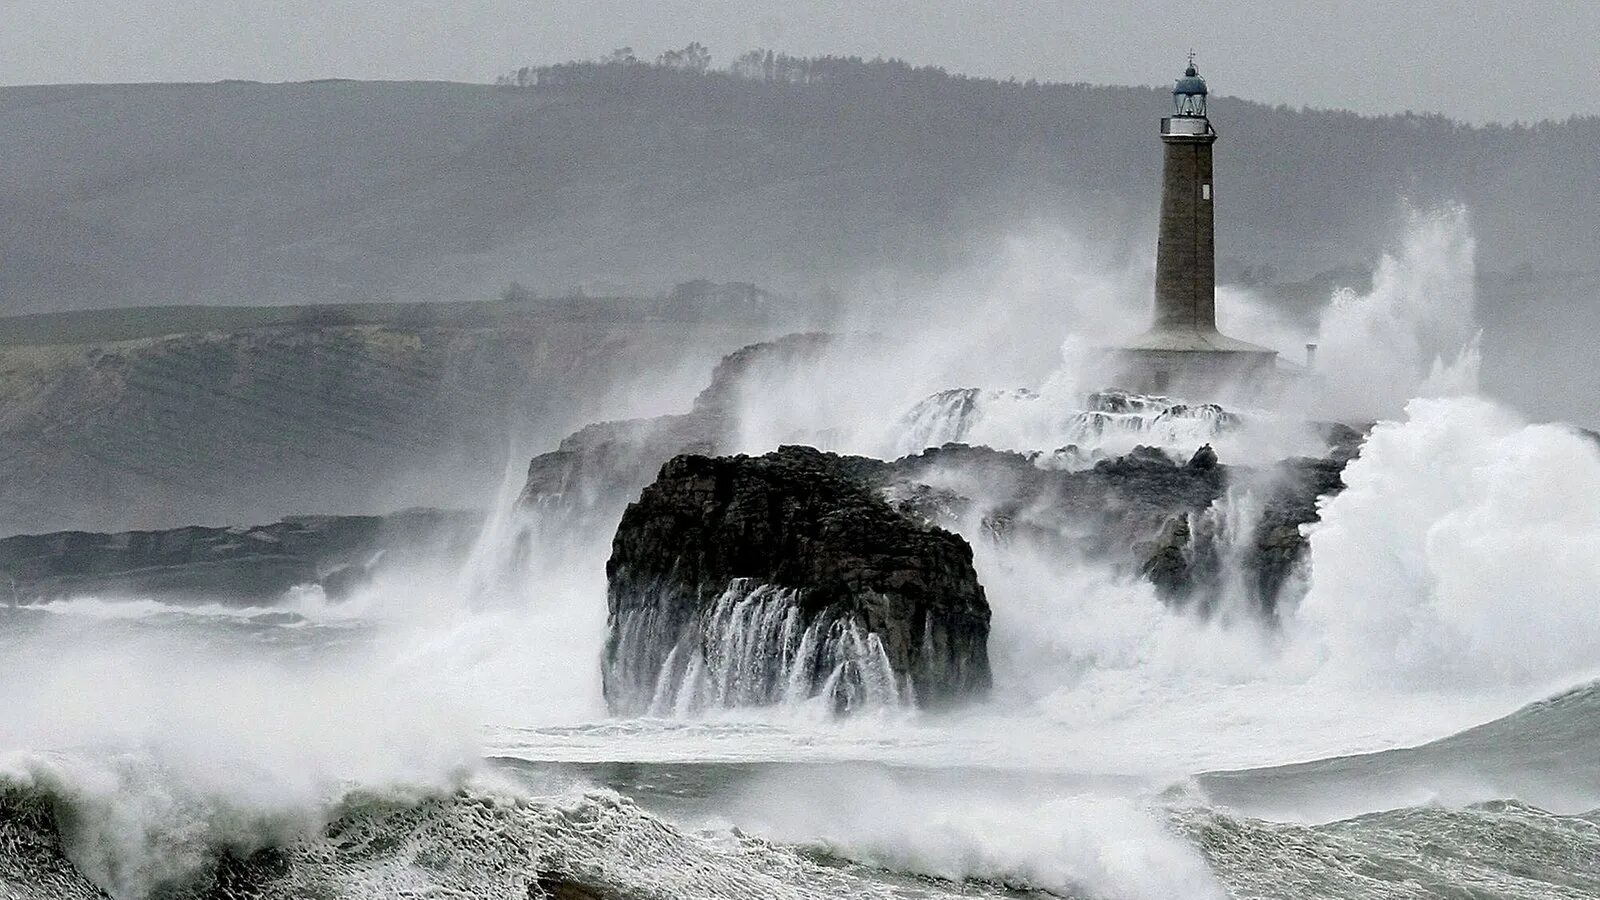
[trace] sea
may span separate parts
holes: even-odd
[[[1530,422],[1472,387],[1470,232],[1459,213],[1420,218],[1364,296],[1336,297],[1321,334],[1324,361],[1363,360],[1361,371],[1319,383],[1328,415],[1385,391],[1342,492],[1322,501],[1302,569],[1270,618],[1225,603],[1205,613],[1164,604],[1148,584],[1110,565],[982,539],[978,522],[964,523],[992,609],[993,693],[966,707],[935,712],[891,702],[839,716],[823,698],[637,717],[610,716],[599,686],[606,625],[604,564],[614,521],[549,520],[517,499],[515,475],[471,556],[452,566],[378,581],[339,603],[308,587],[260,608],[98,595],[0,607],[0,899],[199,898],[561,898],[565,900],[711,900],[715,898],[1344,898],[1592,898],[1600,891],[1600,442],[1568,425]],[[1047,453],[1040,464],[1065,465],[1145,443],[1183,454],[1212,442],[1225,463],[1251,464],[1315,450],[1302,408],[1242,410],[1238,417],[1180,413],[1159,401],[1111,417],[1082,415],[1082,373],[1062,372],[1031,390],[974,390],[953,403],[892,361],[852,359],[883,377],[814,373],[750,391],[743,438],[752,451],[794,439],[883,456],[952,439]],[[1225,521],[1248,524],[1253,498],[1234,491],[1214,511]],[[917,345],[916,359],[952,359],[938,347]],[[1452,353],[1427,346],[1450,335]]]

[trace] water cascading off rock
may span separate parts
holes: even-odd
[[[609,632],[602,666],[605,695],[613,714],[673,715],[710,708],[820,702],[841,710],[893,705],[944,706],[985,692],[991,683],[986,644],[991,614],[965,539],[896,511],[851,471],[855,460],[801,447],[786,447],[761,457],[680,456],[671,460],[622,517],[608,565]]]

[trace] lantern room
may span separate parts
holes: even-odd
[[[1176,81],[1173,91],[1175,117],[1188,118],[1206,118],[1207,88],[1205,81],[1199,75],[1191,52],[1188,65],[1183,76]]]

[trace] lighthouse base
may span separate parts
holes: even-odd
[[[1256,399],[1276,391],[1279,379],[1276,351],[1227,337],[1214,330],[1192,329],[1157,329],[1149,332],[1112,351],[1110,362],[1118,385],[1136,392],[1177,396],[1190,400],[1208,402],[1229,399]]]

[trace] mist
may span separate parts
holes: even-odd
[[[131,26],[76,8],[77,29],[133,40],[84,78],[305,78],[346,66],[369,81],[66,84],[0,87],[0,354],[0,838],[0,894],[25,898],[302,897],[875,898],[1388,896],[1418,886],[1516,899],[1594,893],[1600,632],[1591,615],[1600,557],[1600,397],[1585,338],[1593,321],[1594,131],[1579,101],[1549,91],[1537,125],[1505,125],[1513,84],[1452,106],[1437,84],[1462,78],[1424,53],[1410,79],[1347,63],[1414,39],[1420,13],[1384,10],[1384,34],[1360,35],[1308,8],[1216,17],[1197,63],[1216,86],[1216,322],[1191,322],[1199,337],[1250,341],[1257,367],[1141,385],[1127,359],[1155,309],[1160,118],[1172,102],[1163,83],[1182,55],[1102,9],[1045,55],[1060,14],[1026,2],[985,30],[967,7],[654,8],[375,10],[344,2],[299,11],[156,8]],[[1320,21],[1328,26],[1297,61],[1229,52]],[[1584,24],[1535,16],[1478,43],[1523,53],[1532,37]],[[56,60],[29,45],[0,81],[54,81]],[[1309,82],[1337,59],[1349,104]],[[24,2],[42,48],[68,33]],[[1394,92],[1443,115],[1394,114]],[[166,50],[186,12],[193,52]]]

